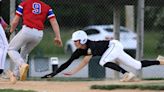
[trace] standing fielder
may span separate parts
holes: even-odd
[[[122,68],[114,62],[116,61],[120,61],[118,62],[121,63],[125,65],[133,68],[137,70],[142,69],[140,68],[145,67],[153,65],[164,65],[164,58],[159,58],[156,60],[151,60],[153,61],[148,60],[144,60],[140,61],[134,59],[126,53],[124,52],[122,44],[118,41],[117,40],[101,41],[92,41],[87,39],[87,34],[83,31],[79,30],[81,31],[77,31],[72,34],[72,40],[73,40],[75,45],[77,48],[76,50],[68,60],[68,61],[61,65],[56,72],[51,73],[44,76],[41,78],[50,78],[54,76],[62,71],[68,67],[73,61],[74,60],[78,58],[83,55],[85,56],[82,61],[79,65],[79,66],[74,69],[73,71],[67,73],[63,73],[66,75],[70,75],[74,74],[84,67],[89,62],[93,55],[94,56],[102,56],[99,62],[99,63],[101,66],[110,68],[119,72],[123,74],[124,74],[122,79],[120,81],[126,82],[127,81],[131,81],[136,76],[131,72],[129,72]]]
[[[6,37],[4,29],[5,30],[7,28],[8,24],[4,21],[2,17],[0,17],[0,75],[2,73],[5,67],[6,56],[7,54],[8,45],[8,41]]]
[[[26,77],[29,65],[27,64],[26,60],[27,55],[31,52],[33,48],[37,46],[42,39],[43,35],[44,23],[46,19],[47,18],[48,18],[54,31],[56,35],[54,39],[54,43],[60,46],[61,48],[62,44],[62,43],[60,35],[59,26],[55,17],[55,15],[52,10],[50,6],[39,0],[24,0],[18,7],[16,11],[16,14],[11,24],[11,27],[10,32],[12,33],[16,28],[21,17],[22,15],[23,21],[23,26],[19,33],[12,39],[9,45],[8,53],[10,57],[17,65],[15,68],[14,72],[10,72],[10,79],[13,84],[16,83],[16,78],[19,77],[22,81],[26,79]],[[21,52],[19,53],[18,51],[21,47]]]
[[[6,57],[7,53],[8,45],[8,41],[5,34],[5,30],[6,30],[8,25],[3,19],[1,16],[2,12],[1,10],[2,0],[0,0],[0,74],[3,73],[5,66]]]

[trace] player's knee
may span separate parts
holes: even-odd
[[[3,72],[3,69],[0,69],[0,74],[4,73]]]
[[[137,70],[140,70],[141,68],[141,66],[140,65],[136,65],[133,67]]]
[[[99,65],[104,66],[105,63],[101,61],[100,60]]]

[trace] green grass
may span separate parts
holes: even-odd
[[[0,89],[0,92],[35,92],[37,91],[27,90],[19,90],[7,89]]]
[[[107,90],[122,89],[133,89],[148,90],[164,90],[164,84],[162,83],[155,83],[157,84],[152,83],[146,84],[147,83],[143,84],[137,84],[123,85],[116,84],[114,85],[93,85],[92,84],[91,89],[96,89]]]

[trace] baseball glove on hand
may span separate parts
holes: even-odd
[[[55,76],[55,73],[53,71],[52,73],[45,75],[42,77],[41,76],[42,79],[47,78],[51,78]]]

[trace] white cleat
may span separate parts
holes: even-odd
[[[23,64],[19,67],[20,77],[21,82],[22,81],[26,80],[27,76],[28,68],[29,70],[29,65],[27,64]]]
[[[10,81],[12,84],[16,84],[17,80],[16,75],[15,77],[14,73],[9,70],[7,72],[8,78],[9,76]]]
[[[158,55],[158,56],[156,60],[158,60],[160,63],[160,65],[164,65],[164,56]]]
[[[126,73],[124,74],[122,79],[119,81],[123,82],[127,82],[134,81],[135,75],[134,74],[130,72],[131,73]]]

